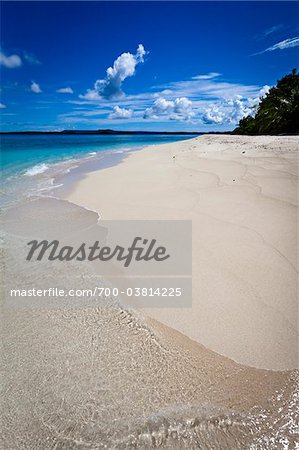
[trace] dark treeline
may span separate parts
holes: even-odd
[[[291,73],[285,76],[281,79],[277,81],[277,85],[271,88],[267,94],[261,100],[257,107],[255,117],[248,116],[241,119],[238,127],[234,130],[234,134],[256,135],[267,134],[271,135],[284,134],[299,134],[299,75],[295,68]]]

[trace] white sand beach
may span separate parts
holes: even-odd
[[[191,219],[193,226],[193,289],[192,308],[178,309],[149,309],[142,311],[147,315],[177,330],[206,347],[243,364],[259,368],[279,370],[292,369],[298,366],[297,244],[298,147],[299,137],[207,135],[176,143],[148,147],[140,151],[130,153],[119,165],[87,174],[68,195],[68,200],[98,212],[101,219]]]

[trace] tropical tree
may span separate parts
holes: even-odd
[[[255,117],[248,116],[241,119],[238,126],[233,132],[237,134],[250,134],[254,135],[263,134],[290,134],[299,133],[299,75],[294,68],[291,73],[285,76],[278,81],[276,86],[271,88],[267,94],[262,99],[257,107]]]

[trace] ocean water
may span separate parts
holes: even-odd
[[[114,164],[120,161],[128,151],[136,150],[148,145],[175,142],[179,140],[191,138],[193,136],[179,135],[172,136],[166,135],[70,135],[0,135],[1,153],[2,196],[1,205],[3,207],[24,201],[28,196],[53,194],[53,189],[61,186],[63,175],[72,172],[79,167],[88,171]],[[67,178],[63,182],[69,183],[71,179]]]
[[[31,176],[40,173],[45,172],[50,164],[76,159],[99,153],[110,151],[126,150],[149,145],[162,143],[172,142],[193,137],[181,135],[172,136],[164,135],[137,135],[133,136],[127,135],[51,135],[1,135],[0,140],[1,144],[2,170],[5,177],[17,174]]]

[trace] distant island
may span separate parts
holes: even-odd
[[[54,135],[192,135],[215,134],[228,134],[232,133],[228,131],[216,132],[210,131],[212,132],[192,131],[157,131],[122,131],[107,129],[100,129],[96,130],[73,130],[51,131],[14,131],[0,132],[1,135],[13,135],[17,134],[20,135],[37,135],[41,134]]]

